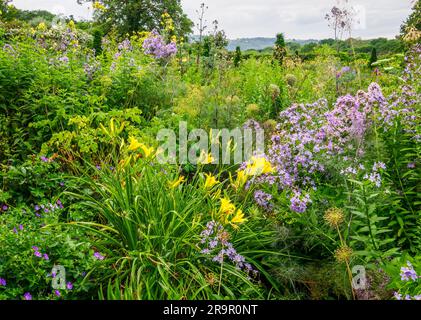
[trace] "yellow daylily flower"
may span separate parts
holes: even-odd
[[[247,166],[245,170],[245,173],[250,176],[256,176],[273,172],[274,170],[270,163],[266,158],[262,157],[255,157],[253,156]]]
[[[135,151],[140,148],[142,147],[142,145],[136,138],[132,137],[130,137],[129,140],[130,146],[129,144],[128,150],[131,151]]]
[[[144,153],[146,158],[147,158],[153,153],[155,149],[153,147],[149,147],[149,148],[143,144],[141,144],[141,148]]]
[[[219,181],[211,174],[205,174],[206,178],[205,185],[204,183],[204,188],[207,190],[211,189],[212,187],[219,183]]]
[[[247,220],[248,219],[244,218],[244,214],[242,210],[240,209],[238,209],[235,216],[234,216],[230,222],[230,223],[234,228],[238,228],[238,224],[241,224],[247,221]]]
[[[220,198],[221,203],[220,212],[228,216],[232,214],[235,210],[236,209],[234,204],[232,204],[230,199],[226,198],[222,198],[221,200]]]
[[[247,181],[248,177],[244,170],[241,170],[237,172],[237,176],[235,181],[232,183],[236,189],[240,189],[244,186]]]
[[[184,176],[180,176],[177,180],[170,182],[169,183],[169,187],[173,189],[176,188],[182,183],[186,181]]]
[[[211,153],[206,153],[206,151],[202,149],[200,157],[198,162],[201,164],[210,164],[214,162],[215,160],[212,155]]]

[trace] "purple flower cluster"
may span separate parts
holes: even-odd
[[[1,286],[5,287],[7,284],[6,280],[4,278],[0,278],[0,286]]]
[[[316,190],[316,174],[325,173],[325,164],[334,164],[340,167],[345,164],[344,168],[338,168],[342,174],[357,175],[358,169],[336,159],[341,158],[356,162],[365,154],[365,138],[374,126],[374,120],[378,127],[388,128],[399,112],[383,95],[382,91],[378,84],[372,82],[366,92],[359,90],[355,96],[347,95],[338,98],[331,110],[326,100],[322,99],[312,104],[295,104],[280,113],[277,128],[277,133],[270,138],[272,143],[267,154],[267,158],[275,169],[275,174],[265,175],[255,179],[254,183],[263,183],[276,184],[280,190],[286,190],[291,202],[291,209],[297,212],[304,212],[311,201],[308,194],[311,189]],[[384,168],[383,164],[373,169],[374,170],[367,178],[378,186],[382,183],[379,170]],[[348,68],[342,71],[348,72]]]
[[[17,54],[14,48],[9,44],[5,44],[3,47],[3,51],[7,52],[9,54],[13,57],[16,57]]]
[[[336,76],[338,79],[342,77],[345,74],[351,71],[351,68],[348,66],[346,66],[342,68],[336,75]]]
[[[412,265],[408,260],[407,262],[407,266],[405,267],[401,267],[401,273],[400,273],[402,282],[403,281],[408,281],[410,280],[417,281],[418,277],[418,276]]]
[[[93,80],[93,77],[96,72],[100,69],[100,64],[96,61],[95,61],[90,64],[91,63],[85,63],[84,65],[84,69],[85,73],[87,76],[89,80]]]
[[[169,58],[177,53],[177,48],[176,43],[172,42],[166,44],[163,37],[155,30],[153,30],[150,36],[144,40],[143,45],[144,52],[149,55],[153,55],[155,59],[165,59]]]
[[[258,205],[262,208],[267,211],[271,211],[273,208],[273,204],[269,202],[272,200],[272,195],[271,195],[260,190],[256,190],[254,194],[254,199]]]
[[[45,205],[44,204],[38,205],[38,204],[34,206],[35,213],[37,217],[41,217],[40,212],[43,211],[44,213],[48,213],[53,212],[57,210],[63,209],[64,207],[60,199],[58,199],[55,204],[49,203]]]
[[[44,253],[43,255],[40,250],[37,246],[33,246],[32,248],[34,252],[34,256],[35,256],[39,258],[43,258],[43,259],[48,261],[49,259],[49,258],[48,254]]]
[[[302,213],[306,211],[308,204],[312,202],[311,201],[309,194],[302,195],[301,191],[297,190],[293,191],[293,195],[290,200],[291,203],[290,208],[291,210],[296,212],[298,213]]]
[[[119,43],[118,47],[118,51],[115,53],[114,58],[116,60],[126,52],[129,52],[133,50],[132,44],[131,44],[130,40],[126,39]]]
[[[225,256],[239,269],[245,271],[250,277],[250,274],[257,277],[258,271],[252,268],[251,264],[245,262],[245,258],[236,251],[232,244],[228,241],[229,235],[227,231],[225,231],[222,225],[214,221],[209,221],[206,226],[206,229],[202,231],[201,236],[201,244],[206,246],[200,253],[207,255],[213,255],[212,261],[222,264],[224,260]]]

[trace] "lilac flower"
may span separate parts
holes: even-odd
[[[72,282],[67,282],[66,285],[67,290],[72,290],[73,289],[73,285]]]
[[[154,56],[155,59],[165,59],[169,58],[177,53],[177,48],[176,43],[172,42],[166,45],[163,38],[156,30],[153,30],[148,38],[144,40],[143,44],[143,48],[146,54]]]
[[[4,278],[0,278],[0,286],[4,286],[4,288],[7,284],[6,280]]]
[[[95,251],[94,256],[97,260],[104,260],[105,257],[98,252],[96,252]]]
[[[307,209],[307,205],[310,201],[311,203],[310,197],[307,193],[303,198],[300,191],[294,191],[294,194],[292,198],[291,196],[290,203],[291,201],[290,209],[298,213],[303,213]]]
[[[209,243],[209,247],[210,249],[214,249],[218,244],[218,241],[214,239],[215,240],[211,240]]]
[[[412,264],[408,261],[407,262],[407,267],[401,267],[401,273],[400,273],[402,282],[403,281],[408,281],[411,279],[415,282],[418,278],[416,271],[413,268]]]
[[[24,297],[24,300],[32,300],[32,295],[28,292],[26,292],[23,297]]]
[[[272,208],[273,207],[271,203],[270,202],[273,196],[260,190],[256,190],[254,194],[254,199],[258,205],[268,211],[270,211]]]

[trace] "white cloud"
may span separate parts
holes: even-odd
[[[324,19],[326,13],[338,0],[210,0],[206,2],[209,8],[206,14],[208,24],[217,19],[221,28],[225,30],[229,38],[264,36],[262,37],[273,37],[276,33],[284,32],[287,38],[295,38],[302,39],[331,37],[332,33]],[[359,6],[366,15],[359,18],[366,23],[355,28],[354,36],[365,38],[380,37],[380,36],[392,38],[399,33],[400,25],[410,13],[412,5],[410,0],[348,0],[353,5]],[[68,15],[72,14],[78,18],[89,18],[93,11],[87,6],[79,6],[75,0],[14,0],[13,4],[20,8],[29,10],[40,9],[58,12]],[[200,7],[201,0],[181,0],[184,10],[193,21],[197,21],[196,10]]]

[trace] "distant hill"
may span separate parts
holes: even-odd
[[[227,48],[230,51],[235,51],[236,47],[239,45],[242,51],[251,50],[262,50],[271,47],[273,47],[275,42],[276,38],[255,37],[253,38],[246,38],[230,39]],[[295,43],[299,44],[301,46],[310,43],[318,43],[320,40],[310,39],[306,40],[292,39],[287,39],[286,42]],[[198,41],[199,37],[198,35],[189,35],[189,41],[192,42]]]
[[[262,50],[269,47],[273,47],[275,42],[276,38],[254,37],[256,38],[242,38],[231,40],[230,39],[227,48],[230,51],[234,51],[238,45],[243,52],[244,51],[252,49],[257,50]],[[303,45],[310,43],[318,43],[320,40],[310,39],[306,40],[292,39],[288,39],[285,41],[296,43]]]

